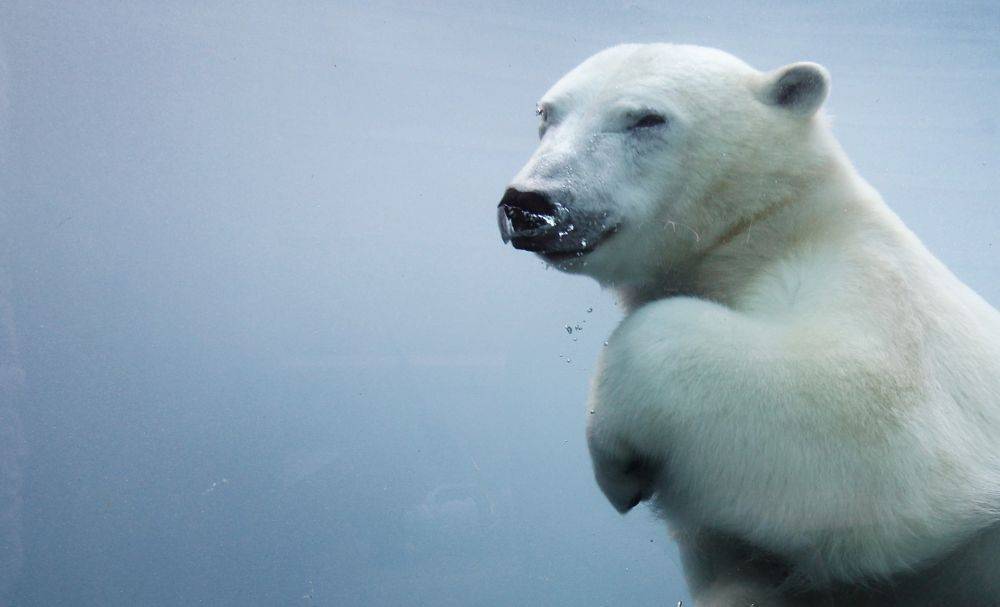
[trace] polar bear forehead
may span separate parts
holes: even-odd
[[[727,89],[746,84],[759,73],[743,61],[720,50],[700,46],[658,43],[654,44],[628,44],[612,47],[593,55],[558,81],[542,98],[540,105],[563,108],[621,97],[640,103],[653,102],[666,96],[717,96],[718,89]]]

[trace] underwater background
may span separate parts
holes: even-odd
[[[0,5],[0,567],[0,605],[21,607],[210,606],[558,606],[671,605],[688,598],[668,531],[644,508],[622,519],[593,483],[584,438],[587,381],[602,343],[621,316],[612,296],[586,279],[560,274],[501,245],[494,210],[505,186],[535,147],[534,101],[563,73],[605,46],[628,41],[686,42],[722,48],[765,70],[802,59],[824,63],[834,78],[827,109],[847,154],[902,218],[955,273],[996,306],[1000,301],[1000,145],[1000,6],[990,2],[432,2],[69,2],[9,0]]]

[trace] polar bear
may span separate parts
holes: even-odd
[[[538,103],[540,146],[510,184],[497,209],[502,239],[566,272],[588,275],[619,292],[626,314],[601,354],[588,407],[588,440],[597,484],[622,514],[648,499],[679,541],[692,594],[700,605],[1000,605],[1000,314],[942,265],[857,173],[832,135],[821,108],[830,87],[829,73],[817,63],[798,62],[764,74],[725,52],[695,46],[651,44],[615,46],[590,58],[556,83]]]

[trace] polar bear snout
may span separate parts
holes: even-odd
[[[515,248],[544,254],[555,252],[571,252],[579,249],[568,236],[572,222],[568,208],[555,204],[547,194],[535,191],[523,191],[509,187],[498,206],[498,221],[502,238],[505,242],[510,242]]]
[[[580,211],[575,211],[563,204],[556,202],[547,193],[536,191],[523,191],[513,188],[508,188],[498,206],[497,215],[500,232],[504,243],[511,243],[515,248],[537,253],[551,261],[582,256],[596,248],[601,242],[617,230],[617,225],[609,225],[605,214],[598,216]]]
[[[532,247],[541,245],[548,237],[559,221],[560,209],[543,193],[528,191],[524,192],[509,187],[498,206],[498,221],[504,242],[514,241],[514,247],[532,250],[540,250]]]

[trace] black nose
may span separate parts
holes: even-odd
[[[514,241],[515,247],[536,250],[542,249],[547,241],[551,240],[552,230],[560,220],[560,209],[545,193],[532,191],[520,191],[513,188],[508,188],[498,206],[498,222],[504,242]]]
[[[531,221],[541,217],[553,217],[556,213],[556,207],[545,193],[539,192],[524,192],[508,187],[500,203],[506,213],[510,214],[515,228],[520,229],[517,224],[523,220]],[[525,225],[525,229],[530,229],[529,225]]]

